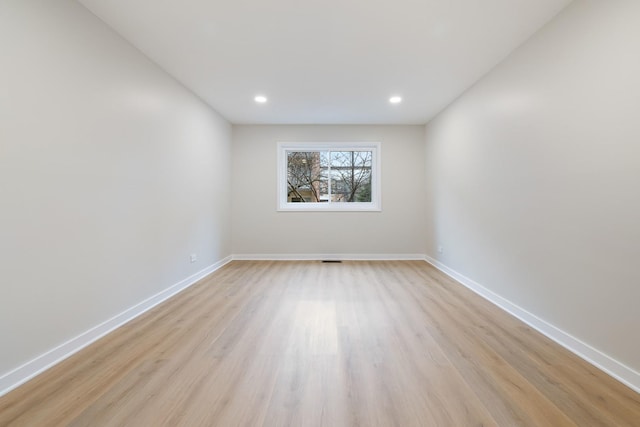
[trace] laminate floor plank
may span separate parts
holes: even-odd
[[[414,302],[422,306],[425,314],[432,319],[427,325],[437,325],[437,339],[439,344],[445,348],[449,349],[448,353],[455,366],[462,372],[466,372],[466,378],[480,385],[476,390],[483,390],[477,395],[482,399],[486,399],[484,403],[494,409],[494,414],[502,425],[576,426],[548,398],[531,384],[512,366],[507,363],[473,330],[474,326],[468,318],[460,315],[458,305],[461,301],[456,300],[446,293],[438,285],[424,289],[410,289],[414,294]],[[497,411],[496,398],[502,401],[500,407],[508,409],[504,411]]]
[[[8,394],[0,398],[0,426],[332,426],[546,426],[640,426],[640,396],[422,261],[352,261],[344,263],[252,261],[234,261],[181,293],[130,322]]]
[[[636,393],[629,393],[629,389],[619,382],[601,372],[591,365],[556,344],[513,317],[501,311],[487,301],[480,300],[474,305],[461,304],[454,307],[456,317],[468,319],[472,332],[480,337],[508,363],[513,366],[531,383],[545,392],[553,403],[580,425],[599,426],[639,426],[637,407],[640,402]],[[461,301],[475,296],[452,279],[444,280],[440,279],[442,283],[448,283],[440,291],[447,289],[453,297]],[[598,387],[584,387],[596,378],[599,383]],[[418,265],[418,270],[424,273],[422,269]]]

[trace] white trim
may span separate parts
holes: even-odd
[[[518,306],[469,278],[459,273],[425,254],[424,260],[474,292],[525,323],[594,366],[621,382],[640,394],[640,373],[575,337]]]
[[[381,161],[381,142],[277,142],[277,196],[276,211],[281,212],[382,212],[381,193],[381,176],[382,172]],[[371,202],[331,203],[287,203],[287,151],[329,151],[347,151],[370,150],[372,154],[371,193]]]
[[[76,353],[114,330],[137,317],[197,282],[217,270],[231,261],[233,257],[229,256],[221,260],[156,294],[115,316],[31,360],[0,377],[0,396],[5,394]]]
[[[233,260],[255,260],[278,261],[320,260],[355,260],[372,261],[395,260],[424,260],[424,254],[335,254],[330,254],[233,254]]]

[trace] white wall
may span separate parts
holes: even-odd
[[[276,125],[272,126],[254,126],[242,125],[233,127],[233,176],[232,180],[233,218],[233,251],[234,255],[329,254],[390,254],[424,254],[424,249],[424,130],[424,126],[323,126],[319,125],[299,126]],[[381,142],[382,212],[276,212],[277,142],[308,142],[365,141]]]
[[[73,1],[3,0],[0,6],[0,376],[35,357],[231,254],[230,229],[230,125],[108,28],[84,8]],[[191,252],[199,255],[196,264],[188,262]]]
[[[640,271],[638,267],[640,241],[640,1],[576,1],[546,27],[426,126],[428,205],[428,255],[613,358],[640,373]],[[436,251],[440,244],[445,249],[441,256]]]

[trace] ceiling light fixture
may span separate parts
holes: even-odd
[[[392,96],[389,100],[390,103],[395,104],[399,104],[402,100],[403,99],[399,96]]]
[[[267,102],[267,98],[265,96],[261,95],[256,95],[254,99],[256,103],[265,103]]]

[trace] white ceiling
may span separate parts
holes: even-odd
[[[422,124],[428,121],[572,1],[569,0],[214,0],[78,0],[168,72],[197,94],[232,123],[326,124]],[[252,100],[256,94],[265,94],[270,101],[259,106]],[[400,105],[391,105],[387,99],[396,93],[404,98]]]

